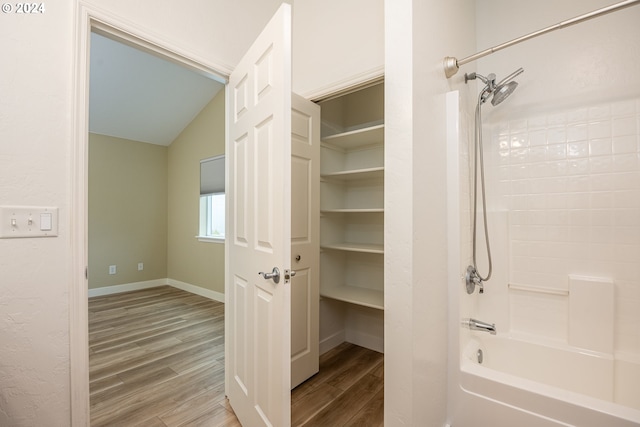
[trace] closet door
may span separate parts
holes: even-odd
[[[290,426],[290,371],[291,367],[290,316],[290,278],[286,273],[291,266],[291,5],[283,4],[232,73],[227,88],[228,132],[227,136],[228,186],[227,267],[225,292],[226,300],[225,331],[227,396],[240,422],[246,426]]]
[[[319,371],[319,211],[320,191],[319,187],[320,171],[320,107],[313,103],[293,93],[292,104],[292,217],[291,264],[296,273],[291,285],[291,311],[292,315],[291,336],[291,388],[295,387]]]

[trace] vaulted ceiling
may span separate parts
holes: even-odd
[[[89,121],[89,132],[166,146],[170,144],[180,133],[224,86],[223,84],[176,64],[110,39],[92,32],[91,39]]]

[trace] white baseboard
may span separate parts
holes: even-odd
[[[92,297],[108,295],[139,290],[168,285],[173,287],[223,303],[225,302],[225,298],[224,294],[214,291],[202,288],[194,285],[168,278],[117,285],[91,289],[88,290],[88,297]]]
[[[347,330],[345,333],[345,341],[377,352],[384,353],[384,338],[352,330]]]
[[[195,294],[223,303],[225,302],[225,295],[222,293],[216,291],[210,290],[197,286],[187,283],[172,279],[167,279],[167,284],[173,287]]]
[[[348,342],[377,352],[384,353],[384,339],[381,337],[363,333],[361,332],[350,330],[342,330],[320,340],[319,347],[319,352],[321,356],[323,354],[344,342]]]
[[[108,295],[132,291],[146,289],[160,286],[164,286],[168,284],[167,279],[163,278],[164,279],[156,279],[152,280],[118,285],[102,287],[100,288],[88,289],[88,297],[92,297]]]
[[[327,337],[321,339],[319,345],[319,354],[321,355],[339,345],[345,341],[345,331],[341,330]]]

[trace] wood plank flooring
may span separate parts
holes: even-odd
[[[93,298],[89,299],[89,337],[91,426],[99,426],[239,426],[237,419],[226,403],[224,392],[224,304],[170,287],[166,286],[151,289]]]
[[[224,395],[224,304],[170,287],[166,286],[151,289],[91,298],[89,304],[90,401],[92,426],[143,426],[148,427],[209,426],[240,426]],[[383,425],[383,355],[348,343],[344,343],[321,356],[319,373],[292,391],[292,426],[372,426]]]
[[[343,343],[320,357],[320,372],[294,389],[291,398],[291,412],[292,426],[317,427],[342,426],[359,426],[374,427],[383,425],[383,354],[348,343]]]

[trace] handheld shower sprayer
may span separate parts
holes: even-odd
[[[487,222],[487,214],[485,188],[482,136],[482,126],[481,107],[492,95],[491,104],[496,106],[506,99],[515,89],[518,84],[513,79],[524,71],[522,67],[515,71],[496,84],[496,74],[491,73],[485,77],[474,72],[465,74],[465,83],[477,79],[481,80],[485,85],[478,97],[478,102],[476,107],[475,124],[474,178],[473,187],[472,264],[466,269],[466,289],[468,294],[472,294],[477,286],[480,294],[484,292],[483,282],[489,280],[492,274],[492,261]],[[479,273],[476,260],[477,222],[478,187],[477,180],[479,172],[480,178],[480,185],[482,204],[484,233],[488,262],[488,272],[484,277]]]

